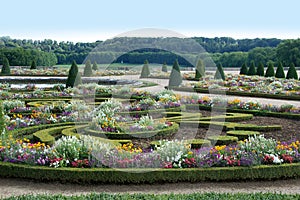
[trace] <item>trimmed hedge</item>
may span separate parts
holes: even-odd
[[[53,145],[55,141],[56,138],[61,135],[62,130],[67,128],[71,128],[73,126],[58,126],[60,127],[56,127],[40,130],[34,133],[33,134],[33,140],[38,141],[42,143],[44,143],[48,145]]]
[[[122,133],[106,132],[102,132],[93,130],[88,128],[84,129],[85,133],[92,136],[110,139],[117,140],[129,139],[140,138],[150,138],[158,136],[167,136],[172,134],[178,131],[179,127],[180,126],[176,123],[173,123],[173,125],[164,129],[160,130],[150,131],[141,132],[127,133]]]
[[[233,136],[238,137],[239,140],[244,140],[249,138],[249,136],[260,135],[260,132],[256,131],[252,131],[236,130],[230,130],[232,131],[228,131],[225,133],[229,136]]]
[[[228,145],[234,143],[238,141],[238,137],[232,136],[210,136],[206,138],[211,141],[212,144],[219,145]]]
[[[267,180],[294,178],[300,177],[300,163],[273,165],[265,165],[249,167],[223,167],[201,168],[188,168],[182,169],[178,168],[174,169],[122,169],[100,168],[54,168],[38,166],[33,166],[21,164],[15,164],[3,162],[0,162],[0,177],[6,177],[23,178],[36,180],[45,182],[52,181],[58,181],[64,183],[78,183],[82,184],[89,183],[103,183],[108,184],[112,183],[119,184],[163,183],[188,182],[216,181]]]
[[[197,149],[202,147],[203,146],[210,146],[211,144],[212,143],[208,140],[202,139],[193,139],[189,140],[186,140],[186,144],[190,144],[191,145],[191,149]],[[152,141],[150,144],[151,148],[154,149],[155,149],[155,146],[160,146],[159,143],[159,141]]]

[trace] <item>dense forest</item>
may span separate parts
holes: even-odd
[[[98,63],[122,62],[127,63],[143,63],[146,58],[151,63],[166,63],[170,64],[174,62],[176,54],[183,55],[192,59],[197,59],[197,54],[199,54],[211,57],[215,63],[221,63],[226,67],[239,67],[244,63],[250,64],[251,62],[267,64],[269,61],[276,63],[280,61],[286,66],[293,62],[296,66],[300,66],[300,39],[294,40],[266,39],[234,39],[229,37],[211,38],[198,37],[181,39],[177,38],[116,38],[104,41],[99,41],[88,43],[59,42],[49,39],[41,40],[28,40],[12,39],[9,37],[0,37],[0,64],[2,64],[2,57],[7,57],[11,65],[28,66],[34,59],[38,66],[52,66],[56,64],[70,64],[74,60],[78,63],[83,63],[87,56]],[[184,60],[179,60],[179,64],[186,64]]]

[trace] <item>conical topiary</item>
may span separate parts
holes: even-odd
[[[1,72],[2,75],[10,75],[10,67],[9,60],[5,57],[3,57],[3,64]]]
[[[256,71],[256,75],[260,76],[264,76],[264,67],[263,63],[260,62],[258,66]]]
[[[72,87],[76,86],[81,83],[81,77],[79,73],[77,64],[76,64],[75,60],[73,60],[72,65],[69,71],[68,77],[66,83],[66,87]]]
[[[291,63],[291,64],[288,70],[286,77],[286,79],[298,79],[298,76],[294,63]]]
[[[169,80],[169,88],[174,87],[178,87],[182,82],[182,78],[180,69],[179,64],[177,59],[176,59],[173,65]]]
[[[96,71],[98,70],[98,66],[96,61],[94,61],[92,68],[95,72]]]
[[[36,61],[34,60],[33,59],[31,63],[30,70],[38,69],[37,68]]]
[[[269,62],[268,65],[266,72],[265,77],[271,77],[275,76],[274,69],[274,67],[273,62]]]
[[[150,74],[150,72],[148,60],[145,60],[144,63],[141,73],[140,78],[148,78]]]
[[[248,68],[246,63],[244,63],[240,69],[240,75],[247,75],[248,73]]]
[[[285,78],[285,74],[283,66],[281,62],[280,61],[276,70],[275,77],[278,78]]]
[[[86,60],[88,61],[85,63],[84,73],[83,71],[83,76],[89,77],[92,76],[93,73],[91,64],[90,60]]]
[[[168,72],[167,66],[165,61],[164,64],[162,66],[162,72]]]
[[[217,66],[217,69],[215,74],[214,79],[220,79],[225,80],[225,76],[222,64],[220,62]]]
[[[256,69],[254,61],[252,61],[249,68],[247,75],[252,76],[256,75]]]
[[[196,69],[195,79],[199,79],[205,76],[205,66],[202,60],[200,59],[197,64]]]

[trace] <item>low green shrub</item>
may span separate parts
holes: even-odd
[[[243,140],[248,139],[249,136],[259,135],[261,133],[257,131],[252,131],[236,130],[230,130],[232,131],[228,131],[225,133],[229,136],[233,136],[238,137],[239,140]]]
[[[234,143],[238,141],[238,137],[232,136],[210,136],[206,138],[211,141],[212,144],[219,145],[228,145]]]
[[[58,127],[54,127],[37,131],[38,132],[33,133],[33,140],[38,141],[42,143],[44,143],[48,145],[53,145],[55,141],[55,137],[56,138],[61,135],[62,130],[65,129],[73,127],[71,126],[60,126]]]

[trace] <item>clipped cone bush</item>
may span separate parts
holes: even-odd
[[[276,70],[275,77],[278,78],[285,78],[285,74],[283,66],[281,62],[280,61]]]
[[[260,62],[258,66],[256,71],[256,75],[260,76],[264,76],[264,67],[263,63]]]
[[[144,63],[141,73],[140,78],[148,78],[150,74],[150,72],[148,60],[145,60]]]
[[[205,76],[205,66],[202,60],[201,59],[199,60],[198,61],[196,68],[195,79],[199,79]]]
[[[298,76],[294,63],[291,63],[291,64],[288,70],[286,77],[286,79],[298,79]]]
[[[2,75],[10,75],[11,71],[10,73],[10,66],[9,61],[5,56],[3,59],[3,64],[1,72]]]
[[[254,61],[252,61],[248,71],[247,75],[252,76],[256,75],[256,69]]]
[[[36,61],[34,60],[33,60],[30,67],[31,70],[37,69]]]
[[[274,69],[274,67],[273,62],[269,62],[268,65],[266,72],[265,77],[271,77],[275,76]]]
[[[169,80],[169,88],[172,87],[178,87],[182,82],[182,78],[180,69],[178,61],[179,60],[175,60],[174,64],[173,65]]]
[[[68,77],[66,83],[66,87],[69,88],[67,87],[72,87],[76,86],[81,83],[81,77],[79,72],[78,67],[74,59],[73,62],[69,71]]]
[[[165,61],[164,64],[162,66],[162,72],[168,72],[167,66]]]
[[[215,74],[214,79],[220,79],[225,80],[225,76],[222,64],[220,62],[217,66],[217,69]]]
[[[90,60],[86,60],[88,61],[85,63],[84,73],[83,71],[83,76],[89,77],[92,76],[93,73],[91,64]]]
[[[98,66],[96,61],[94,61],[92,68],[95,72],[96,71],[98,70]]]
[[[247,75],[248,73],[248,68],[246,63],[244,63],[240,69],[240,75]]]

